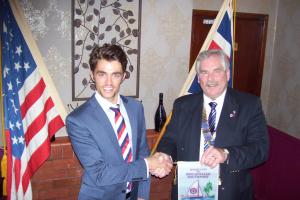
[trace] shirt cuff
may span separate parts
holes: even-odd
[[[147,174],[147,178],[149,178],[149,171],[148,162],[146,158],[144,158],[145,164],[146,164]]]

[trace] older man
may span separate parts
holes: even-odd
[[[201,53],[198,58],[197,69],[198,81],[202,89],[201,93],[184,96],[177,99],[174,104],[172,118],[167,128],[166,132],[159,145],[157,150],[171,156],[174,161],[198,161],[212,168],[220,164],[220,171],[219,200],[252,200],[253,196],[252,179],[250,173],[250,169],[267,160],[269,143],[265,118],[262,109],[261,103],[259,98],[253,95],[236,91],[228,87],[228,81],[230,77],[229,61],[223,51],[219,50],[209,50]],[[173,186],[172,199],[177,199],[177,185]],[[209,127],[209,131],[203,131],[204,127]]]

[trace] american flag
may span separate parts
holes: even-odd
[[[8,0],[0,0],[1,4],[0,13],[2,60],[1,70],[2,72],[2,89],[3,95],[5,131],[6,137],[8,162],[7,163],[7,188],[8,200],[13,199],[32,199],[32,193],[30,179],[34,173],[50,155],[50,139],[58,130],[64,126],[63,120],[55,108],[52,98],[46,91],[47,87],[39,71],[35,61],[22,33],[19,28],[13,13],[10,7]]]
[[[230,60],[231,65],[230,67],[231,77],[229,81],[229,86],[233,87],[232,86],[232,71],[233,73],[232,64],[232,56],[233,52],[232,48],[233,32],[233,11],[232,0],[225,0],[216,18],[210,31],[209,32],[207,37],[200,51],[201,52],[205,50],[212,49],[222,49],[226,54]],[[195,62],[183,87],[179,96],[187,94],[196,93],[200,91],[201,89],[199,85],[198,80],[196,73],[195,66],[196,68],[196,62]]]

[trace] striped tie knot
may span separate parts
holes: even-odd
[[[217,103],[215,102],[210,102],[209,104],[211,108],[211,109],[215,109],[217,105]]]
[[[116,122],[119,118],[121,116],[120,109],[117,107],[118,108],[114,107],[110,107],[111,110],[115,112],[115,124]]]

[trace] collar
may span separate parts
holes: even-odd
[[[114,104],[109,101],[101,96],[96,90],[95,95],[95,97],[97,101],[104,110],[110,110],[110,107],[114,107],[116,108],[121,106],[122,103],[123,105],[121,98],[120,99],[120,94],[118,94],[117,104]]]
[[[206,105],[207,105],[211,102],[216,102],[217,104],[218,105],[223,105],[225,97],[227,91],[227,87],[220,96],[213,100],[207,96],[203,93],[204,103]],[[220,107],[221,107],[223,106],[218,106]]]

